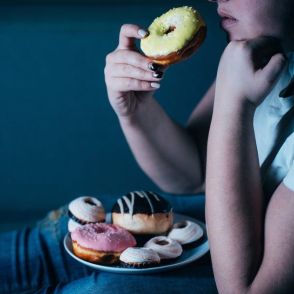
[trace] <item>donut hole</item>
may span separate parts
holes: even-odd
[[[165,32],[163,33],[166,35],[174,31],[175,31],[176,27],[174,26],[169,26]]]
[[[163,245],[167,245],[170,243],[166,240],[157,240],[155,243],[158,245],[165,246]]]
[[[84,202],[87,204],[94,206],[96,206],[96,205],[91,198],[88,198],[84,199]]]
[[[174,225],[174,228],[180,229],[184,228],[189,224],[185,221],[181,221],[183,222],[180,222]]]

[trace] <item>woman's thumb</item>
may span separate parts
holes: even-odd
[[[276,53],[278,54],[273,55],[270,60],[264,68],[259,71],[258,70],[258,75],[261,75],[262,77],[267,83],[272,84],[277,80],[281,73],[286,63],[286,59],[283,54],[279,53]]]

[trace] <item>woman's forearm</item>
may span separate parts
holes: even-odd
[[[262,215],[262,199],[263,195],[260,176],[258,159],[253,126],[253,118],[255,107],[249,102],[242,105],[237,103],[235,107],[227,107],[223,103],[215,106],[208,142],[207,172],[206,187],[206,213],[213,266],[218,287],[221,293],[243,293],[252,281],[260,263],[262,246],[262,230],[263,226]]]
[[[120,124],[130,147],[139,165],[144,171],[162,190],[172,193],[191,193],[196,192],[203,182],[203,176],[201,173],[201,165],[197,148],[196,143],[184,128],[175,123],[165,112],[155,99],[149,97],[144,103],[140,103],[139,107],[135,114],[130,117],[120,118]]]

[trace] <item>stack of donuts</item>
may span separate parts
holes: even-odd
[[[97,199],[93,197],[87,196],[80,197],[69,203],[68,210],[69,220],[68,225],[68,229],[71,235],[74,254],[83,259],[94,263],[111,265],[114,264],[119,264],[124,267],[129,267],[138,268],[156,266],[173,260],[181,256],[184,247],[192,245],[203,236],[203,229],[196,223],[187,220],[179,223],[173,223],[173,213],[172,208],[168,201],[161,196],[154,192],[146,191],[134,191],[124,195],[118,199],[113,206],[111,213],[112,219],[112,223],[106,223],[105,211],[101,202]]]

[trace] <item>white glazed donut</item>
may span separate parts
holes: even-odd
[[[203,230],[197,223],[187,220],[180,222],[174,224],[172,229],[168,235],[168,237],[178,242],[183,245],[186,244],[194,242],[201,238],[203,235]]]
[[[149,240],[144,246],[144,247],[149,248],[153,250],[158,253],[158,254],[161,259],[171,259],[179,257],[182,253],[183,252],[182,247],[177,241],[171,239],[166,237],[167,236],[158,236]]]
[[[160,263],[160,258],[158,254],[154,251],[152,249],[140,247],[129,247],[121,253],[120,258],[120,260],[123,264],[128,265],[134,267],[144,267],[152,265],[156,265]]]
[[[70,202],[68,208],[68,212],[70,219],[68,223],[68,230],[71,232],[76,229],[76,228],[89,223],[104,222],[105,220],[105,212],[101,202],[97,199],[93,197],[87,196],[83,196],[77,198]]]

